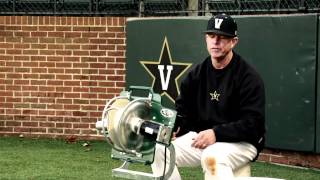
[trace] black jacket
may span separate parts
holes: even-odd
[[[180,90],[180,94],[176,100],[176,109],[178,113],[176,120],[176,127],[180,127],[180,135],[184,134],[190,131],[200,132],[200,131],[213,128],[215,133],[217,142],[238,142],[243,141],[248,142],[255,146],[259,153],[262,149],[264,144],[265,124],[265,93],[263,81],[255,70],[236,53],[234,53],[232,60],[224,69],[215,69],[212,65],[210,57],[206,58],[203,62],[197,65],[192,69],[181,83]]]

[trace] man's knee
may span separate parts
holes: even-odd
[[[231,144],[225,143],[217,143],[215,144],[210,146],[203,151],[201,159],[201,164],[203,169],[206,174],[210,173],[210,175],[219,174],[227,174],[231,176],[233,176],[235,170],[236,170],[241,167],[246,165],[250,160],[249,158],[246,158],[246,155],[243,155],[242,152],[239,152],[239,148],[233,148],[237,146],[235,146]]]
[[[218,144],[216,145],[212,145],[209,147],[203,150],[203,152],[201,158],[201,163],[202,167],[212,167],[214,163],[215,164],[221,164],[223,165],[232,167],[232,165],[230,157],[230,153],[226,151],[225,147],[222,146]]]
[[[204,150],[201,157],[201,165],[203,170],[205,174],[214,176],[215,175],[217,174],[217,170],[221,165],[226,166],[226,157],[223,157],[226,155],[222,155],[217,149],[215,149],[208,148]]]
[[[201,158],[201,163],[203,171],[205,175],[205,179],[208,180],[215,180],[228,179],[232,179],[234,176],[232,167],[229,162],[228,164],[227,156],[226,156],[222,153],[216,152],[218,151],[215,151],[211,152],[204,152],[202,157]]]

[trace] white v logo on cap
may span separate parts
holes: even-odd
[[[215,27],[216,29],[220,29],[220,27],[223,21],[223,19],[220,19],[216,18],[215,21]]]

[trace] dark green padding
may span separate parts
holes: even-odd
[[[259,16],[235,17],[238,23],[239,35],[240,40],[236,50],[255,67],[265,81],[267,102],[266,107],[266,114],[267,138],[266,143],[267,147],[274,148],[313,152],[320,152],[320,125],[316,126],[317,119],[318,115],[316,110],[317,98],[317,69],[318,37],[317,32],[319,28],[317,15],[302,15],[300,16]],[[210,17],[181,17],[179,18],[129,18],[127,24],[127,47],[126,82],[127,86],[133,85],[148,86],[152,86],[153,78],[141,62],[151,62],[155,64],[159,62],[163,45],[166,40],[172,61],[176,63],[194,64],[200,62],[208,55],[206,49],[204,35],[202,32],[206,27],[207,21]],[[156,92],[163,95],[163,105],[173,108],[173,102],[165,92]],[[187,71],[176,80],[179,84]],[[174,80],[170,79],[170,83],[174,83]],[[164,74],[168,73],[164,70]]]

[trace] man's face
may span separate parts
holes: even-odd
[[[209,33],[211,34],[206,34],[206,37],[207,49],[212,58],[217,59],[222,59],[231,51],[238,41],[238,38],[236,37],[229,37],[221,35],[213,34],[215,33]]]

